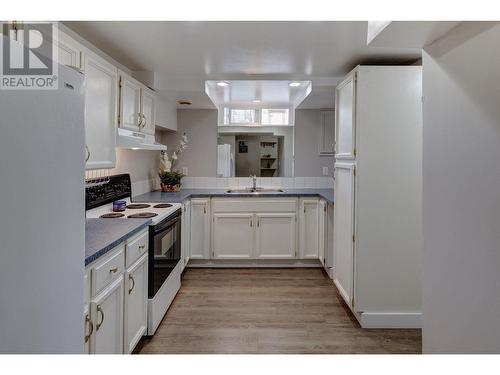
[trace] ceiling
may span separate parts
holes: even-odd
[[[405,49],[367,46],[367,21],[350,22],[344,21],[326,22],[308,21],[286,22],[280,21],[270,22],[142,21],[83,21],[79,22],[64,22],[64,24],[132,70],[157,72],[159,90],[172,99],[190,99],[193,103],[192,108],[215,108],[205,92],[205,80],[311,80],[313,90],[299,108],[331,108],[334,102],[334,87],[341,78],[356,65],[360,63],[410,63],[421,57],[420,48]]]

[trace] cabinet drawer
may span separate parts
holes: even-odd
[[[149,237],[149,230],[145,230],[136,236],[131,239],[127,241],[126,254],[126,268],[130,267],[134,262],[142,256],[147,253],[148,249]]]
[[[289,198],[240,198],[236,199],[226,198],[221,198],[219,199],[212,199],[213,212],[271,212],[269,213],[277,212],[281,213],[286,212],[296,212],[297,206],[297,199]]]
[[[113,281],[120,277],[123,277],[122,272],[123,274],[125,263],[124,244],[120,244],[116,249],[112,251],[110,256],[105,259],[94,266],[91,273],[92,279],[92,295],[94,296]]]

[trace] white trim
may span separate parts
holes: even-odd
[[[399,313],[387,313],[383,312],[377,313],[370,313],[362,312],[361,317],[360,323],[363,328],[421,328],[422,324],[421,325],[422,315],[420,312],[416,313],[407,313],[403,312]]]
[[[234,260],[198,259],[191,259],[186,267],[191,268],[250,268],[294,268],[298,267],[305,268],[321,268],[323,267],[318,259],[302,260],[293,259],[288,261],[284,259],[273,260],[267,259],[253,259],[249,260],[241,259]]]

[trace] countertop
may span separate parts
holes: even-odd
[[[226,193],[226,189],[183,189],[179,192],[167,192],[155,191],[143,194],[138,196],[133,199],[134,202],[156,202],[160,203],[164,202],[175,203],[182,203],[185,199],[200,197],[284,197],[319,197],[324,199],[331,203],[334,203],[334,193],[333,189],[324,189],[304,188],[302,189],[285,189],[285,192],[281,193],[265,193],[258,195],[247,193],[230,194]]]
[[[111,250],[119,244],[148,226],[151,223],[151,219],[137,219],[123,218],[115,219],[87,218],[85,226],[85,266],[91,263]]]

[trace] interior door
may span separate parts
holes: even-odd
[[[355,183],[355,178],[354,174],[355,166],[353,163],[336,163],[334,172],[335,176],[335,186],[334,235],[334,282],[343,298],[349,306],[353,307],[354,273],[354,237]]]
[[[253,250],[254,246],[253,233],[253,214],[249,213],[222,213],[222,214],[213,214],[213,257],[219,259],[248,259],[253,258]]]
[[[335,127],[336,133],[335,140],[336,144],[335,149],[335,153],[336,159],[355,159],[355,108],[356,88],[355,73],[351,73],[347,77],[336,89],[336,123]]]
[[[296,213],[263,213],[261,214],[256,214],[256,258],[287,259],[291,259],[296,257]]]
[[[86,169],[93,169],[114,168],[116,161],[116,155],[115,151],[116,141],[117,86],[117,72],[116,68],[102,59],[87,50],[84,54],[84,62],[83,67],[85,74],[86,85],[85,94],[85,133],[87,149],[87,158]]]
[[[125,276],[126,290],[125,288],[124,333],[125,337],[124,342],[124,353],[131,353],[138,342],[145,333],[147,329],[147,315],[148,283],[148,255],[146,254],[133,265],[125,272]]]
[[[142,131],[147,134],[154,135],[155,133],[155,96],[150,90],[146,89],[142,89],[142,114],[143,118]]]
[[[93,299],[91,303],[91,319],[94,324],[94,331],[91,342],[91,353],[96,354],[121,354],[123,351],[123,288],[124,282],[123,277],[120,277]]]
[[[141,88],[140,84],[124,75],[120,76],[120,127],[134,131],[140,131],[143,121],[141,115]]]

